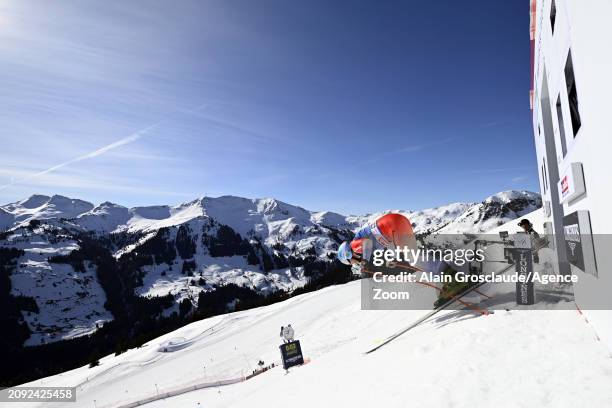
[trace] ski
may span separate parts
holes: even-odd
[[[365,354],[369,354],[379,349],[388,344],[402,335],[418,326],[441,311],[447,308],[457,302],[463,297],[468,294],[474,292],[481,293],[476,290],[488,282],[482,282],[466,289],[458,294],[453,296],[453,298],[429,312],[411,324],[385,339],[383,342],[365,352]],[[535,252],[547,246],[548,242],[543,240],[534,246],[533,251]],[[514,267],[514,263],[512,263],[495,274],[496,275],[500,275],[505,273]],[[411,269],[416,267],[410,265]]]
[[[408,263],[396,261],[394,262],[393,262],[391,266],[406,270],[406,271],[413,272],[425,272],[424,270]],[[491,297],[477,290],[475,290],[476,293],[489,299],[491,298]],[[431,286],[435,289],[440,291],[440,289],[434,286]],[[506,262],[507,264],[507,261],[503,261]]]
[[[463,301],[455,295],[444,293],[442,289],[430,283],[418,281],[415,283],[432,288],[438,291],[442,296],[449,297],[454,300],[460,303],[464,306],[473,310],[474,311],[483,315],[486,315],[492,313],[488,310],[484,310],[468,302]],[[417,267],[407,264],[408,266],[401,265],[399,262],[396,262],[394,266],[401,269],[405,269],[414,272],[424,272],[423,270]],[[366,269],[362,269],[362,272],[372,275],[376,272],[374,271],[370,271]],[[484,296],[490,299],[489,296],[482,293],[477,290],[475,292]]]
[[[454,304],[466,295],[477,290],[480,287],[488,282],[482,282],[468,288],[456,295],[451,299],[434,309],[415,321],[413,323],[388,337],[381,343],[365,352],[365,354],[369,354],[383,347],[407,332],[413,329],[443,310]],[[499,272],[495,275],[503,274],[515,266],[511,264]]]

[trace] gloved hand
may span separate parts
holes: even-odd
[[[351,270],[354,275],[361,275],[363,267],[361,263],[354,263],[352,264],[351,265]]]

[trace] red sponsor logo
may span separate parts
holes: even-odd
[[[567,193],[569,189],[569,185],[568,176],[566,176],[561,180],[562,194],[563,194]]]

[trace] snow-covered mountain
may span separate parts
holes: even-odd
[[[90,210],[94,207],[91,203],[76,199],[72,199],[58,195],[51,196],[39,195],[33,195],[27,199],[13,203],[5,205],[0,208],[4,216],[0,215],[0,225],[10,223],[11,226],[22,224],[26,224],[31,220],[59,219],[64,218],[74,218]]]
[[[388,211],[361,216],[346,216],[329,211],[313,212],[271,198],[257,199],[248,199],[234,196],[206,197],[175,206],[166,205],[130,208],[108,202],[95,206],[90,203],[57,195],[51,196],[35,195],[25,200],[0,206],[0,230],[26,225],[32,220],[67,219],[86,230],[101,233],[150,231],[178,225],[199,217],[210,217],[246,236],[253,232],[263,235],[275,235],[287,220],[291,220],[291,227],[298,225],[304,226],[317,225],[328,227],[353,229],[388,212],[396,212],[404,214],[410,218],[417,233],[433,232],[442,230],[449,233],[482,232],[491,228],[493,224],[500,224],[541,207],[540,194],[531,192],[510,190],[495,194],[478,203],[455,203],[417,211],[403,210]]]
[[[202,295],[231,284],[259,294],[269,294],[278,290],[291,291],[325,275],[340,273],[347,268],[333,260],[338,244],[365,223],[384,213],[361,216],[346,216],[331,212],[314,212],[270,198],[250,199],[231,196],[205,197],[175,206],[155,206],[128,208],[108,202],[96,206],[84,201],[58,196],[36,196],[0,207],[0,248],[15,248],[21,252],[11,255],[10,292],[0,296],[30,298],[28,310],[21,308],[22,319],[27,323],[29,333],[24,344],[33,345],[70,338],[94,331],[120,313],[130,315],[143,299],[152,304],[153,313],[167,316],[179,310],[179,305],[187,302],[195,309],[208,301]],[[541,206],[539,194],[523,191],[507,191],[492,196],[479,203],[458,203],[417,211],[393,211],[405,214],[412,221],[416,234],[482,232],[525,214]],[[236,303],[229,302],[229,311]]]
[[[504,191],[489,197],[482,202],[473,205],[445,226],[436,230],[437,233],[442,234],[479,233],[489,231],[494,228],[534,211],[542,206],[542,202],[539,194],[526,191]]]

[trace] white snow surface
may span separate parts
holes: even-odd
[[[10,404],[11,407],[93,407],[118,406],[189,384],[238,378],[252,371],[260,358],[267,364],[279,361],[279,327],[291,323],[310,363],[291,369],[287,376],[279,366],[238,384],[195,391],[144,405],[149,408],[240,407],[386,406],[391,407],[541,407],[612,406],[612,359],[607,349],[596,338],[592,329],[576,311],[498,311],[492,315],[481,317],[462,311],[446,311],[369,356],[362,353],[389,335],[422,315],[424,311],[366,311],[360,309],[360,282],[352,282],[300,296],[269,306],[207,319],[189,325],[118,356],[108,356],[100,360],[100,366],[92,368],[84,367],[30,383],[30,385],[78,386],[76,403]]]
[[[541,207],[540,194],[527,191],[519,191],[511,190],[509,191],[504,191],[488,197],[483,202],[474,204],[444,227],[437,230],[436,233],[443,234],[478,233],[487,232],[510,221],[532,212]],[[516,200],[523,200],[526,205],[516,210],[518,211],[510,210],[504,214],[495,214],[486,219],[484,215],[494,207],[504,205]]]
[[[26,199],[0,207],[4,212],[12,215],[13,219],[13,225],[25,224],[33,219],[73,218],[92,209],[92,204],[82,200],[68,198],[60,195],[47,196],[43,195],[34,195]]]
[[[87,212],[79,215],[78,220],[78,224],[89,230],[97,230],[103,232],[110,232],[116,230],[119,226],[127,224],[131,217],[128,208],[108,202],[104,202]]]

